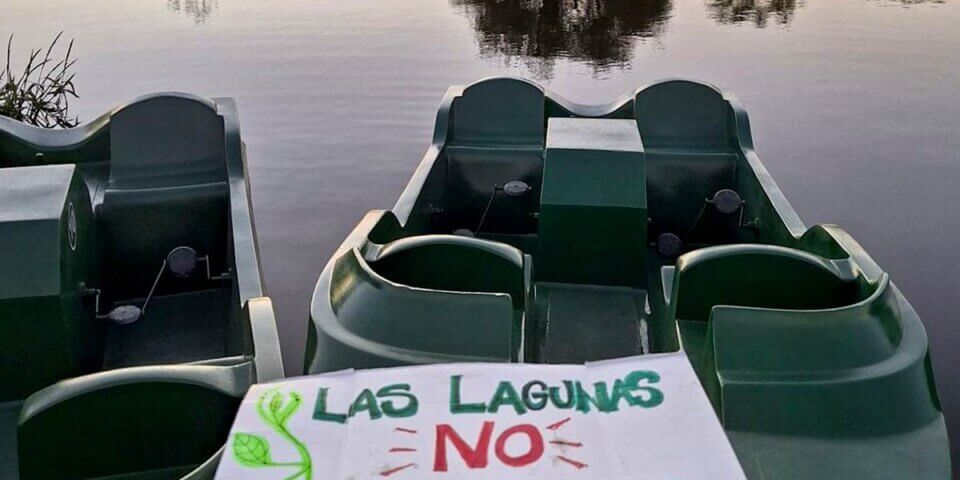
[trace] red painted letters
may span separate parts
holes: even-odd
[[[486,421],[483,425],[480,435],[475,447],[471,448],[449,424],[437,424],[436,429],[436,436],[434,470],[438,472],[445,472],[448,468],[446,444],[448,437],[468,467],[473,469],[486,467],[489,445],[494,425],[493,421]]]
[[[475,469],[482,469],[488,467],[488,455],[490,443],[494,427],[494,422],[488,421],[483,423],[479,437],[474,446],[470,446],[449,424],[437,424],[436,429],[436,436],[434,466],[434,472],[448,472],[447,444],[449,440],[468,468]],[[497,437],[494,447],[494,452],[498,460],[504,464],[513,467],[523,467],[534,463],[542,457],[544,452],[544,440],[536,426],[529,424],[519,424],[505,430]],[[506,452],[505,447],[509,438],[516,435],[525,435],[529,441],[529,446],[526,452],[517,456],[512,456]]]

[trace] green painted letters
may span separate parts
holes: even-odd
[[[381,406],[383,413],[392,418],[405,418],[413,416],[417,413],[419,404],[417,397],[410,392],[411,388],[409,384],[393,384],[383,387],[377,391],[377,398],[383,398],[398,397],[407,399],[407,404],[401,408],[396,407],[393,401],[389,400],[382,402]]]
[[[325,387],[321,387],[318,392],[313,414],[313,419],[320,421],[327,421],[339,423],[345,423],[347,418],[346,414],[328,413],[327,410],[327,396],[329,389]]]
[[[469,413],[482,413],[486,411],[486,404],[482,403],[474,403],[462,404],[461,402],[460,387],[462,375],[451,376],[450,391],[450,410],[452,414]]]

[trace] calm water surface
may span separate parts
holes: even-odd
[[[953,437],[960,443],[960,328],[955,311],[960,303],[960,192],[960,1],[884,0],[314,0],[0,0],[0,37],[14,32],[21,59],[27,47],[45,45],[59,30],[76,39],[77,85],[81,97],[74,106],[81,119],[91,119],[115,104],[152,91],[175,90],[238,98],[248,155],[262,260],[269,292],[275,302],[288,372],[299,372],[310,296],[316,279],[329,255],[367,210],[392,206],[429,142],[436,108],[446,88],[493,74],[530,76],[573,101],[603,103],[637,86],[663,77],[695,77],[736,93],[748,109],[759,154],[806,223],[835,222],[853,234],[888,272],[922,315],[931,338],[940,391]]]

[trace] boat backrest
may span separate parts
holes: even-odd
[[[450,114],[450,126],[448,144],[452,145],[495,146],[542,146],[545,134],[544,91],[538,86],[525,80],[514,78],[492,78],[477,82],[465,88],[461,96],[454,99]]]
[[[138,367],[94,374],[61,382],[34,394],[25,402],[18,431],[18,452],[21,480],[77,479],[112,478],[132,474],[164,470],[178,478],[216,453],[225,442],[236,411],[250,381],[250,364],[231,366]]]
[[[356,249],[352,249],[336,260],[331,281],[330,300],[337,321],[353,335],[382,345],[388,349],[401,349],[414,356],[421,354],[444,355],[466,359],[496,361],[509,361],[513,356],[519,332],[518,311],[506,292],[511,286],[505,282],[502,294],[477,291],[436,290],[414,285],[406,285],[386,278],[373,270]],[[408,280],[427,280],[426,269],[462,269],[464,275],[473,274],[460,265],[429,262],[419,267],[420,277]],[[438,278],[469,283],[476,283],[465,276],[458,278],[452,273],[438,274]],[[437,247],[428,251],[446,250],[448,260],[454,250]],[[414,257],[399,253],[397,259]],[[493,259],[490,254],[478,258]],[[414,276],[416,272],[402,275]]]
[[[226,177],[224,133],[223,119],[217,113],[215,104],[211,101],[187,95],[160,95],[130,104],[111,116],[111,146],[110,187],[128,189],[160,187],[174,187],[224,181]]]
[[[634,114],[646,149],[658,149],[673,148],[704,151],[728,151],[732,148],[731,137],[732,112],[730,106],[719,91],[705,84],[683,80],[673,80],[656,84],[642,89],[635,98]]]
[[[496,198],[484,230],[491,232],[520,233],[532,230],[530,214],[536,207],[542,175],[542,153],[545,136],[544,93],[540,87],[524,80],[513,78],[492,78],[469,85],[453,100],[449,116],[450,127],[442,159],[446,164],[446,202],[455,218],[454,228],[476,228],[495,188],[514,180],[520,180],[534,188],[531,194],[518,198],[512,198],[500,195]]]
[[[111,148],[110,179],[98,211],[98,219],[103,227],[105,248],[110,274],[110,293],[120,298],[144,296],[167,253],[175,247],[184,245],[194,248],[201,255],[210,255],[215,269],[222,269],[226,260],[228,231],[228,190],[224,148],[224,123],[213,102],[185,96],[158,96],[132,104],[114,114],[111,123]]]
[[[634,112],[646,153],[647,192],[653,237],[666,231],[683,237],[693,228],[706,200],[722,189],[736,189],[737,150],[734,144],[733,110],[720,92],[710,86],[690,81],[675,80],[656,84],[643,89],[636,95]]]
[[[869,295],[854,278],[842,273],[827,260],[805,252],[779,246],[736,244],[701,249],[679,257],[673,280],[671,311],[674,319],[707,321],[713,308],[718,305],[780,309],[810,310],[840,307],[856,302]]]
[[[376,258],[370,265],[378,273],[391,281],[414,287],[438,290],[469,292],[504,293],[510,294],[515,309],[523,309],[525,301],[524,259],[522,252],[506,244],[473,238],[449,235],[422,235],[400,239],[383,246]]]

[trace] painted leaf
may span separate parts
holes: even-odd
[[[278,392],[275,392],[270,402],[269,407],[270,411],[274,414],[275,418],[277,414],[281,409],[283,405],[283,395]]]
[[[290,400],[279,413],[277,416],[279,422],[285,424],[288,419],[294,414],[299,407],[302,400],[300,395],[296,392],[290,392],[289,394]]]
[[[239,464],[249,467],[261,467],[271,465],[271,461],[268,442],[263,438],[256,435],[244,433],[235,433],[232,448],[234,457]]]

